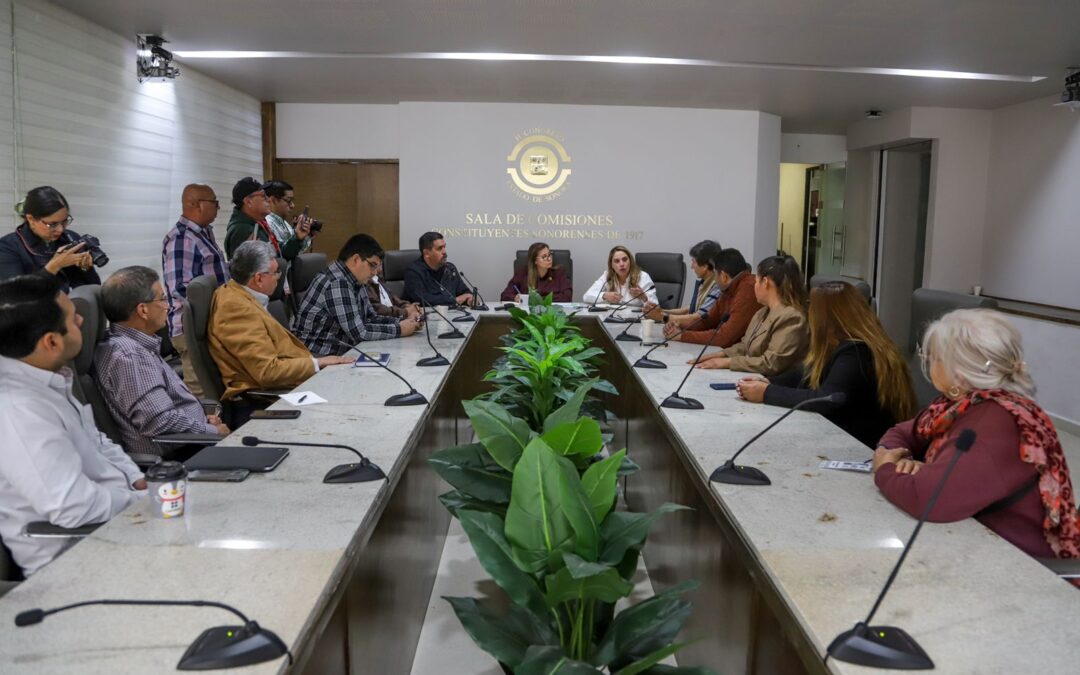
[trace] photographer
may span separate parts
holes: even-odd
[[[294,190],[290,184],[284,181],[272,180],[264,183],[262,187],[270,206],[270,212],[267,216],[266,220],[278,241],[284,244],[294,237],[301,240],[303,244],[298,253],[306,253],[311,249],[315,230],[312,219],[303,215],[292,217],[295,205]]]
[[[86,241],[77,233],[67,228],[75,220],[70,216],[68,203],[62,194],[53,187],[43,186],[30,190],[21,204],[16,206],[17,212],[23,217],[23,221],[14,232],[0,238],[0,280],[26,274],[41,273],[56,276],[65,292],[75,287],[101,283],[99,276],[93,267],[106,265],[109,259],[101,250],[96,239],[91,237]]]

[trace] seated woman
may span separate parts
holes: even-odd
[[[916,417],[894,427],[882,437],[873,459],[874,481],[885,497],[913,517],[920,516],[956,452],[955,442],[962,430],[972,429],[978,435],[973,446],[959,458],[928,519],[932,522],[950,522],[972,517],[1033,557],[1080,558],[1080,528],[1068,466],[1050,417],[1033,401],[1035,387],[1024,362],[1020,334],[1001,314],[989,309],[954,310],[929,326],[921,346],[922,367],[941,395]]]
[[[907,366],[897,347],[886,333],[864,297],[854,286],[840,281],[827,283],[811,291],[808,315],[810,334],[809,352],[802,364],[775,377],[746,379],[737,383],[738,394],[747,401],[790,407],[807,400],[836,393],[847,394],[844,403],[810,404],[802,409],[819,412],[872,449],[884,433],[898,421],[912,417],[916,409],[916,400]]]
[[[631,252],[625,247],[620,245],[612,248],[609,253],[607,270],[590,288],[583,296],[584,303],[594,304],[601,301],[613,304],[621,304],[625,302],[628,306],[641,306],[646,303],[659,304],[651,277],[638,266]]]
[[[518,302],[523,295],[527,299],[529,291],[534,289],[542,296],[552,293],[554,302],[572,302],[572,286],[564,271],[553,263],[553,256],[547,243],[537,242],[530,246],[527,253],[527,261],[525,266],[517,270],[500,296],[500,300]]]
[[[763,306],[752,318],[740,342],[720,351],[705,355],[697,362],[695,367],[707,369],[729,369],[737,371],[753,372],[768,376],[776,375],[789,369],[805,356],[808,343],[808,327],[803,311],[805,303],[805,291],[798,263],[791,256],[770,256],[759,263],[754,282],[754,291],[757,301]]]
[[[73,222],[67,201],[59,191],[49,185],[31,189],[16,209],[24,219],[15,231],[0,238],[0,280],[27,274],[47,274],[58,278],[65,293],[75,287],[102,283],[94,268],[91,253],[79,234],[67,228]]]
[[[653,303],[646,303],[643,309],[647,317],[656,320],[663,320],[666,314],[668,325],[680,327],[690,326],[706,316],[721,294],[721,290],[718,277],[719,273],[714,266],[713,260],[723,248],[716,242],[711,240],[702,240],[690,249],[690,268],[696,278],[688,306],[663,311]]]

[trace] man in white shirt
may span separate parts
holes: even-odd
[[[109,521],[139,497],[147,487],[141,471],[120,448],[97,430],[91,411],[72,396],[72,372],[66,365],[78,354],[82,346],[81,319],[54,276],[27,275],[0,282],[0,437],[5,441],[0,457],[0,536],[27,577],[68,548],[75,540],[59,538],[29,538],[24,531],[28,522],[47,521],[64,528]]]

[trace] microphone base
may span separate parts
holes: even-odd
[[[601,313],[609,310],[606,308],[593,307],[589,307],[587,311],[590,313]]]
[[[369,462],[359,462],[336,466],[329,470],[323,479],[323,483],[350,483],[369,482],[386,479],[385,473],[377,466]]]
[[[637,360],[632,366],[636,368],[661,369],[666,369],[667,365],[659,360],[643,357]]]
[[[730,459],[715,470],[710,476],[710,481],[725,484],[759,486],[771,485],[771,481],[761,470],[747,466],[737,466]]]
[[[445,332],[436,336],[440,339],[462,339],[466,336],[463,333],[457,330]]]
[[[452,322],[474,322],[477,320],[471,315],[464,315],[457,318],[452,319]]]
[[[470,309],[473,309],[475,311],[489,311],[489,306],[485,304],[481,304],[479,305],[474,306]]]
[[[420,393],[414,390],[408,393],[395,395],[388,398],[383,405],[387,406],[401,406],[424,405],[428,404],[428,400]]]
[[[908,634],[900,628],[888,626],[869,626],[860,622],[852,629],[838,635],[827,648],[827,654],[838,660],[869,667],[904,670],[926,670],[934,668],[934,663],[916,641]]]
[[[665,399],[660,405],[662,407],[674,409],[699,410],[704,408],[703,404],[696,399],[679,396],[676,394],[672,394]]]
[[[642,340],[640,337],[628,334],[629,333],[621,333],[615,337],[616,341],[620,341],[641,342]]]
[[[437,355],[420,359],[416,365],[421,367],[434,366],[448,366],[449,362],[446,358],[440,354]]]
[[[604,323],[615,324],[620,324],[631,323],[631,320],[624,319],[612,316],[604,318]]]
[[[177,670],[205,670],[231,668],[261,663],[277,659],[287,654],[287,647],[280,638],[271,631],[259,627],[257,623],[251,622],[244,626],[219,626],[210,628],[200,634],[184,653],[177,666]]]

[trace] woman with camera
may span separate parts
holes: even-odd
[[[58,276],[65,292],[75,287],[102,283],[94,268],[95,263],[102,267],[109,260],[98,246],[95,238],[85,239],[67,227],[73,222],[66,198],[52,186],[42,186],[30,190],[21,204],[16,206],[17,213],[23,217],[23,221],[14,232],[0,238],[0,280],[27,274],[40,273]]]

